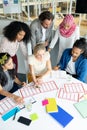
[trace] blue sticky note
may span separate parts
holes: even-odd
[[[47,113],[51,116],[59,123],[64,127],[70,122],[73,118],[69,113],[64,110],[59,106],[57,106],[58,108],[58,112],[51,113]]]
[[[2,116],[2,119],[5,121],[14,115],[16,110],[17,110],[18,113],[20,110],[20,108],[18,107],[16,107],[14,108]]]

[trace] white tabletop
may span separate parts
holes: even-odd
[[[17,113],[16,118],[15,120],[11,120],[14,118],[12,117],[6,121],[3,121],[0,117],[0,130],[15,130],[19,129],[24,130],[26,129],[27,130],[31,129],[30,130],[59,130],[57,129],[61,130],[65,129],[66,130],[73,130],[71,129],[75,130],[82,129],[87,129],[87,118],[83,118],[75,108],[73,105],[75,102],[75,101],[68,100],[66,99],[58,98],[57,93],[58,95],[58,90],[52,90],[54,91],[45,92],[37,94],[33,96],[37,102],[33,104],[32,105],[32,110],[30,112],[25,109],[27,108],[25,108],[19,112]],[[50,98],[48,97],[52,97],[56,98],[56,100],[57,104],[61,107],[71,115],[73,116],[73,118],[69,124],[64,128],[55,120],[46,112],[45,107],[46,106],[42,106],[42,101],[46,98]],[[64,77],[58,78],[58,74],[57,76],[52,75],[52,76],[49,80],[55,80],[56,83],[58,87],[63,87],[63,84],[66,83],[82,83],[85,89],[87,86],[87,85],[71,77],[69,77],[67,76],[64,80]],[[17,122],[17,121],[20,116],[25,116],[23,117],[29,118],[29,115],[33,113],[36,113],[38,115],[38,119],[34,121],[33,120],[29,126],[27,126],[22,124]],[[87,109],[87,108],[85,108],[83,109]],[[48,81],[48,79],[46,80]]]

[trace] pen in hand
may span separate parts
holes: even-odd
[[[17,110],[16,108],[13,118],[13,120],[15,120],[17,112]]]

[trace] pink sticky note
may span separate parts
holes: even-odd
[[[46,99],[42,101],[42,104],[43,106],[48,104],[48,100]]]

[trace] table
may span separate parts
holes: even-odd
[[[64,130],[62,129],[68,130],[72,129],[74,130],[83,129],[87,129],[87,118],[82,118],[82,117],[79,113],[75,108],[73,105],[74,102],[75,104],[75,101],[67,100],[60,98],[58,98],[57,93],[58,95],[58,90],[52,90],[52,91],[40,93],[33,96],[36,100],[37,102],[33,104],[32,105],[32,111],[30,112],[27,111],[26,108],[17,113],[16,118],[15,120],[12,120],[13,117],[12,117],[6,121],[3,121],[0,117],[0,129],[3,130],[7,130],[7,129],[9,130],[16,129],[14,130],[18,129],[25,130],[23,129],[30,130],[28,129],[33,130],[50,130],[48,129],[53,130]],[[75,118],[64,128],[57,122],[52,118],[50,117],[48,113],[46,113],[45,106],[42,106],[42,100],[49,97],[55,97],[58,105],[60,106]],[[58,86],[58,87],[62,86],[63,88],[63,84],[66,83],[80,83],[84,86],[85,90],[87,88],[87,84],[85,84],[79,81],[78,80],[71,77],[70,78],[68,74],[67,76],[66,74],[67,78],[63,78],[66,76],[63,77],[62,75],[59,79],[58,76],[58,75],[53,74],[56,72],[52,72],[54,73],[50,76],[50,79],[48,76],[47,82],[49,78],[49,82],[50,81],[54,80],[55,82]],[[17,121],[19,117],[19,116],[23,116],[29,118],[29,115],[33,113],[37,113],[38,117],[38,119],[34,121],[33,120],[29,126],[27,126],[22,124],[17,122]],[[86,109],[87,109],[87,108],[83,108]],[[44,80],[46,80],[45,78]]]

